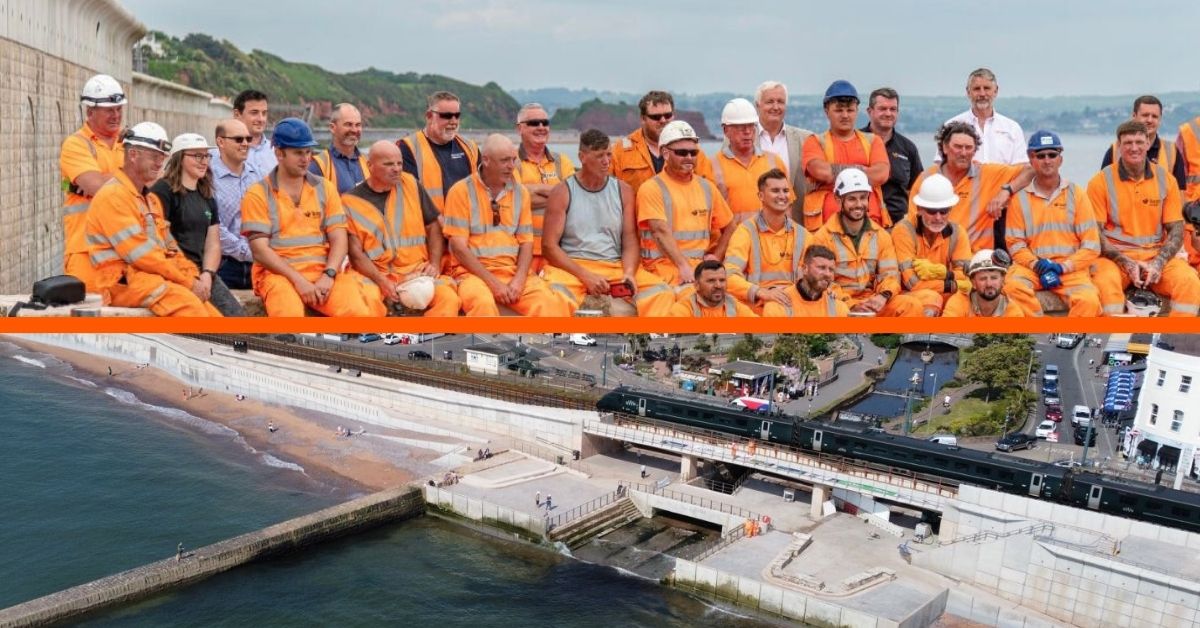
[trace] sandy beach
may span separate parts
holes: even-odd
[[[359,425],[345,418],[307,410],[259,402],[249,398],[240,400],[231,395],[194,388],[155,368],[81,353],[6,336],[5,340],[31,350],[50,355],[67,363],[101,385],[105,383],[128,390],[146,403],[175,408],[235,430],[253,447],[283,461],[299,465],[315,480],[354,491],[378,490],[411,482],[431,471],[428,463],[440,454],[365,436],[339,436],[336,429],[341,425],[353,431],[360,429]],[[277,428],[273,433],[267,427],[272,424]]]

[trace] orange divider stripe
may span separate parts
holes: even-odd
[[[622,318],[535,318],[513,317],[480,318],[260,318],[191,319],[177,318],[18,318],[0,318],[0,333],[364,333],[368,332],[443,333],[813,333],[1050,333],[1134,333],[1139,332],[1200,333],[1200,318],[1015,318],[993,319],[967,318],[762,318],[758,319]]]

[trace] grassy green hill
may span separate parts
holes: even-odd
[[[345,74],[334,73],[315,65],[292,62],[259,50],[244,52],[229,42],[203,34],[190,34],[181,39],[155,32],[150,35],[155,43],[142,45],[150,75],[183,84],[230,99],[243,89],[252,87],[268,94],[273,102],[281,104],[311,104],[319,115],[326,114],[333,103],[350,102],[358,106],[369,124],[376,127],[417,127],[422,126],[427,94],[439,90],[451,90],[462,99],[464,128],[506,128],[511,126],[520,105],[494,82],[478,86],[440,75],[411,73],[399,74],[372,68]]]

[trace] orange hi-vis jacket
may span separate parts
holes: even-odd
[[[575,167],[573,163],[566,155],[553,153],[546,147],[545,152],[545,160],[541,165],[530,160],[523,145],[518,150],[518,160],[517,165],[513,173],[513,177],[516,182],[524,185],[537,184],[558,184],[575,173]],[[533,256],[540,256],[542,252],[542,241],[544,224],[545,206],[538,208],[532,208],[531,212],[533,232]]]
[[[1006,228],[1006,247],[1016,264],[1031,269],[1043,258],[1061,264],[1065,273],[1084,270],[1099,256],[1100,248],[1094,210],[1084,191],[1078,186],[1064,180],[1058,190],[1054,191],[1048,200],[1029,187],[1016,193],[1009,203]]]
[[[958,204],[950,210],[949,219],[966,231],[972,251],[995,248],[993,225],[995,220],[987,211],[987,203],[1001,191],[1001,187],[1010,182],[1022,172],[1026,164],[1008,165],[991,163],[987,164],[973,163],[967,173],[955,186],[955,192],[960,198]],[[941,164],[934,164],[919,175],[910,191],[908,219],[916,221],[917,209],[914,200],[924,179],[931,174],[940,172]]]
[[[651,220],[664,220],[671,231],[681,252],[694,266],[702,260],[705,253],[717,239],[720,233],[733,219],[727,203],[717,192],[713,183],[707,179],[695,176],[687,183],[679,182],[665,173],[656,175],[644,184],[637,192],[637,218],[642,237],[641,252],[643,265],[652,272],[660,265],[673,266],[673,262],[660,250],[648,223]]]
[[[456,183],[447,197],[444,213],[444,233],[447,238],[466,237],[469,248],[488,271],[499,270],[510,273],[517,268],[519,249],[522,244],[532,243],[531,199],[523,185],[510,181],[495,201],[499,220],[494,225],[491,194],[478,172]],[[457,263],[453,275],[461,276],[470,272],[463,266]]]
[[[190,290],[199,273],[195,265],[183,254],[171,233],[158,197],[153,194],[141,194],[122,170],[115,170],[113,179],[102,186],[92,201],[86,216],[85,237],[89,247],[89,258],[94,268],[95,286],[105,296],[133,270],[154,275]],[[146,295],[142,307],[149,307],[166,289],[165,284],[159,284],[159,290]]]
[[[845,317],[849,315],[849,306],[840,297],[838,288],[835,284],[830,286],[818,299],[811,301],[804,298],[793,283],[787,290],[789,304],[785,306],[774,301],[765,304],[763,310],[763,317]]]
[[[950,318],[959,317],[981,317],[980,311],[976,303],[977,298],[973,292],[969,293],[958,292],[948,299],[942,312],[942,317]],[[1002,301],[993,317],[1025,317],[1025,312],[1021,307],[1014,303],[1002,294],[996,297]]]
[[[321,171],[321,175],[324,179],[333,183],[336,190],[338,185],[336,168],[332,164],[331,147],[313,154],[313,159],[317,164]],[[358,160],[364,179],[369,175],[369,164],[366,155],[360,151]]]
[[[630,185],[635,194],[644,183],[658,174],[655,169],[643,130],[639,128],[620,140],[614,143],[612,147],[611,174]],[[702,150],[697,155],[693,174],[714,181],[712,164]]]
[[[894,295],[900,294],[900,280],[896,256],[891,236],[874,221],[866,220],[857,248],[850,235],[845,232],[839,214],[829,218],[821,229],[815,233],[810,245],[821,244],[833,250],[836,256],[835,281],[850,299],[859,299],[887,291]]]
[[[306,173],[299,204],[294,204],[288,194],[279,189],[277,168],[266,177],[250,187],[244,195],[241,206],[243,235],[248,236],[259,233],[268,235],[270,248],[300,273],[315,268],[324,269],[329,251],[328,233],[338,229],[346,230],[346,221],[341,200],[332,183],[311,173]],[[263,276],[271,272],[256,262],[252,272],[255,276]]]
[[[728,274],[727,291],[743,302],[753,305],[759,290],[768,287],[792,285],[802,274],[803,255],[811,235],[787,215],[782,229],[773,232],[761,213],[756,216],[739,224],[731,237],[724,261]]]
[[[64,246],[64,260],[72,254],[88,254],[89,248],[84,236],[85,217],[91,198],[86,196],[74,184],[75,179],[88,172],[97,172],[103,174],[113,174],[122,168],[124,159],[124,146],[118,138],[111,147],[99,138],[86,123],[82,127],[67,137],[61,145],[59,163],[64,194],[63,211]],[[65,269],[69,274],[71,269]]]
[[[1180,153],[1186,164],[1186,185],[1185,202],[1200,200],[1200,116],[1190,121],[1183,123],[1179,128],[1176,144]]]
[[[370,202],[351,194],[345,194],[341,196],[349,232],[356,236],[361,243],[364,251],[381,273],[394,275],[402,277],[415,271],[422,265],[429,262],[425,225],[420,207],[418,184],[413,176],[407,173],[401,173],[400,182],[389,192],[386,202],[386,211],[383,215]]]
[[[734,216],[734,220],[739,223],[752,217],[761,207],[761,202],[758,196],[758,180],[761,175],[774,168],[778,169],[787,174],[788,169],[781,158],[776,154],[763,151],[756,143],[754,155],[748,165],[744,165],[734,155],[729,147],[722,148],[715,153],[712,160],[715,181],[722,195],[727,201]],[[795,194],[793,190],[788,197],[790,201],[795,201]]]
[[[406,143],[413,154],[421,185],[439,210],[444,212],[445,206],[442,171],[428,139],[423,131],[418,130],[399,141]],[[456,136],[454,141],[458,142],[467,156],[471,171],[477,171],[480,157],[478,148],[475,143],[460,136]]]
[[[756,313],[746,305],[727,293],[722,304],[715,306],[709,306],[701,304],[696,293],[692,292],[691,294],[677,302],[670,310],[668,316],[677,317],[707,318],[758,317]]]
[[[855,130],[855,137],[848,141],[835,140],[829,131],[812,135],[804,141],[802,156],[803,167],[806,174],[809,163],[818,157],[833,165],[846,164],[867,167],[879,163],[890,165],[884,142],[873,134]],[[820,184],[810,179],[804,201],[804,227],[810,231],[815,231],[840,210],[836,195],[832,193],[832,184]],[[869,199],[868,218],[887,229],[893,223],[883,203],[881,187],[874,186]]]
[[[1147,162],[1143,179],[1136,181],[1125,178],[1123,164],[1118,160],[1095,175],[1088,184],[1087,193],[1102,235],[1111,246],[1134,261],[1146,261],[1155,258],[1164,242],[1165,232],[1162,225],[1182,221],[1182,209],[1179,190],[1173,183],[1170,174],[1161,166]]]
[[[960,287],[967,285],[968,280],[965,269],[972,256],[969,244],[957,224],[950,222],[942,233],[930,234],[924,225],[918,228],[906,217],[893,227],[891,234],[904,291],[930,290],[943,295],[946,283],[941,279],[922,280],[914,268],[914,260],[920,259],[946,266],[948,277],[955,279]]]

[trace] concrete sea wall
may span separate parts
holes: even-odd
[[[415,487],[402,487],[377,493],[198,549],[187,549],[182,560],[171,557],[20,604],[0,611],[0,627],[38,626],[65,620],[109,606],[140,600],[219,573],[260,558],[287,551],[363,529],[410,518],[423,513],[425,505],[421,491]]]

